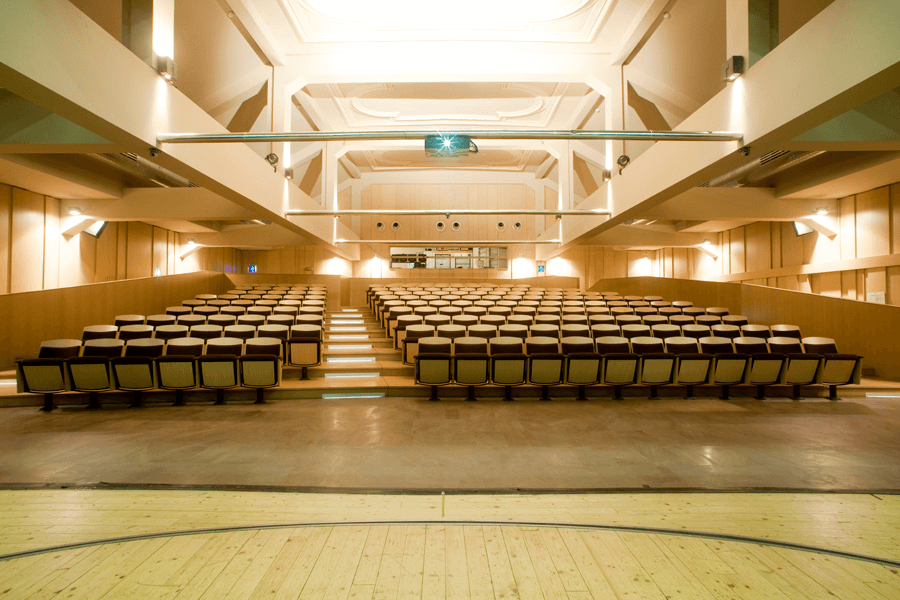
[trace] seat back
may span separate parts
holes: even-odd
[[[84,327],[83,330],[81,340],[83,342],[92,339],[111,339],[117,337],[118,328],[114,325],[94,325]]]
[[[72,389],[76,391],[87,392],[105,391],[111,388],[109,369],[109,359],[104,356],[84,356],[80,357],[74,357],[66,360],[66,365]]]
[[[664,343],[662,339],[646,336],[639,336],[631,339],[631,352],[641,355],[652,353],[661,353],[665,352]]]
[[[601,383],[608,385],[629,385],[635,383],[638,372],[639,359],[638,355],[630,353],[614,353],[604,354],[603,361]]]
[[[454,379],[457,384],[464,385],[483,385],[488,383],[490,379],[490,357],[486,352],[480,353],[467,353],[457,353],[453,362]]]
[[[230,325],[223,328],[223,335],[227,337],[236,338],[246,340],[254,338],[257,334],[257,327],[249,325]]]
[[[279,385],[281,376],[280,361],[277,354],[256,353],[248,354],[239,358],[241,387],[259,388],[274,387]],[[280,342],[278,346],[280,353]]]
[[[676,359],[674,354],[666,352],[661,353],[655,352],[640,355],[640,383],[647,385],[662,385],[672,382]]]
[[[451,384],[452,379],[452,358],[449,352],[441,353],[430,353],[420,352],[415,358],[415,380],[417,384],[430,385],[434,386]]]
[[[585,336],[568,336],[561,339],[561,350],[563,354],[567,355],[575,353],[595,353],[595,344],[593,338]]]
[[[209,354],[197,358],[200,386],[209,389],[228,389],[239,385],[238,370],[238,357],[232,354],[221,355]]]
[[[555,385],[563,383],[564,363],[564,356],[560,353],[556,352],[544,353],[541,352],[533,353],[528,352],[528,382],[535,385]]]
[[[808,352],[820,354],[836,354],[838,351],[834,340],[830,338],[820,337],[807,337],[801,339],[804,349]]]
[[[82,356],[89,357],[102,357],[111,358],[121,356],[125,345],[125,341],[118,339],[97,339],[85,341]]]
[[[802,335],[798,326],[786,324],[778,324],[770,326],[771,335],[774,337],[778,337],[802,339]]]
[[[631,353],[630,341],[625,338],[617,336],[603,336],[601,337],[595,337],[596,348],[598,353],[603,354],[616,354]]]
[[[205,353],[208,355],[227,355],[240,356],[243,352],[243,340],[239,338],[229,337],[222,337],[208,340],[206,344]]]
[[[165,340],[154,338],[133,339],[126,343],[124,357],[145,357],[154,358],[162,355],[165,347]]]
[[[116,390],[136,391],[152,389],[156,386],[153,367],[154,363],[151,357],[126,356],[112,359],[110,363]]]
[[[595,352],[576,352],[566,355],[565,372],[565,383],[572,385],[593,385],[598,383],[601,377],[602,355]]]
[[[204,346],[204,340],[191,337],[170,339],[166,344],[165,355],[190,356],[196,357],[202,354]]]
[[[43,341],[40,346],[38,358],[59,359],[64,359],[79,356],[82,350],[82,341],[77,339],[57,339]]]
[[[66,389],[63,360],[52,358],[38,358],[18,361],[17,370],[25,392],[42,394],[62,392]]]
[[[140,324],[142,325],[127,325],[119,327],[118,339],[125,341],[136,339],[149,338],[153,336],[154,329],[152,326]]]

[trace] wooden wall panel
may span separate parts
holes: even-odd
[[[842,288],[841,298],[852,300],[857,300],[856,271],[846,271],[840,273],[841,277],[841,290]]]
[[[124,229],[127,224],[116,222],[109,222],[97,240],[96,245],[96,272],[93,282],[101,282],[116,281],[118,258],[118,230],[120,227]]]
[[[151,263],[150,276],[155,276],[158,268],[160,275],[167,275],[167,242],[168,234],[167,230],[153,226],[152,231]]]
[[[900,305],[900,267],[888,267],[886,271],[887,286],[886,301],[889,304],[896,305]]]
[[[111,323],[117,314],[155,314],[163,311],[166,306],[175,305],[200,293],[224,293],[227,280],[222,274],[201,272],[167,277],[146,278],[5,295],[0,296],[0,315],[16,315],[16,319],[0,319],[0,369],[10,369],[17,358],[36,357],[41,342],[48,339],[65,338],[80,338],[83,327],[96,324]]]
[[[842,297],[842,278],[839,272],[823,273],[811,276],[811,284],[813,293],[839,298]]]
[[[758,222],[746,226],[746,270],[750,272],[772,269],[772,258],[771,223],[767,222]]]
[[[126,275],[127,279],[146,277],[152,276],[152,226],[141,222],[127,222],[127,248]]]
[[[840,259],[845,260],[856,258],[856,230],[855,207],[855,196],[839,199],[840,220],[840,229],[839,233],[840,243]]]
[[[128,232],[128,222],[119,222],[116,232],[117,241],[116,262],[116,280],[127,279]]]
[[[890,187],[891,225],[891,253],[900,253],[900,184],[896,184]]]
[[[12,188],[6,185],[0,184],[0,294],[9,293],[9,269],[11,238],[10,240],[12,201]]]
[[[44,238],[45,242],[44,255],[44,267],[42,289],[48,289],[59,287],[60,247],[60,202],[56,199],[44,196]]]
[[[10,292],[13,293],[41,290],[43,282],[44,256],[44,196],[18,188],[13,188],[12,195],[11,251]]]
[[[745,239],[746,227],[741,227],[730,231],[730,264],[732,273],[740,273],[747,272],[746,264]]]
[[[890,210],[890,189],[886,186],[856,196],[856,230],[865,234],[857,236],[856,243],[856,249],[857,257],[879,256],[891,253]]]

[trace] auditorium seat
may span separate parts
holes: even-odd
[[[594,351],[594,342],[592,338],[580,337],[564,338],[562,344],[565,357],[565,383],[577,387],[578,393],[576,399],[580,401],[587,400],[586,393],[586,386],[599,384],[601,376],[602,355]]]
[[[686,386],[685,398],[691,398],[694,394],[693,390],[695,385],[701,385],[707,383],[714,358],[713,355],[701,352],[701,348],[698,340],[703,338],[686,337],[666,339],[666,350],[677,357],[674,383]]]
[[[591,336],[596,339],[603,337],[612,336],[617,337],[621,336],[621,330],[619,326],[614,324],[596,324],[591,326],[590,330],[591,332]]]
[[[239,356],[243,354],[243,339],[232,337],[220,337],[207,340],[204,353],[212,355],[230,355]]]
[[[125,341],[139,339],[152,338],[154,331],[154,327],[147,325],[127,325],[119,327],[118,339]]]
[[[806,351],[823,355],[822,364],[818,382],[829,387],[829,399],[837,401],[837,385],[860,384],[861,374],[861,357],[853,354],[839,354],[834,339],[821,337],[806,337],[801,340]]]
[[[403,341],[402,352],[403,362],[410,365],[415,364],[415,358],[418,353],[418,346],[420,338],[421,339],[435,336],[436,329],[434,326],[422,324],[423,325],[412,325],[407,327],[405,339]]]
[[[764,339],[772,338],[771,333],[768,327],[764,325],[753,324],[741,325],[741,331],[742,337],[754,337]]]
[[[206,317],[199,315],[194,315],[190,314],[188,315],[182,315],[177,317],[176,323],[179,325],[184,325],[189,327],[206,324]]]
[[[452,358],[449,351],[450,341],[435,343],[425,343],[429,340],[439,340],[443,338],[424,338],[422,341],[425,347],[441,345],[446,345],[446,352],[426,352],[424,348],[422,352],[415,357],[415,380],[417,384],[430,386],[431,390],[430,400],[435,401],[439,400],[437,387],[452,384]]]
[[[750,361],[750,355],[741,353],[735,353],[733,344],[729,338],[708,337],[699,339],[701,352],[714,356],[713,367],[710,376],[709,383],[722,386],[722,392],[721,399],[726,400],[730,399],[730,386],[743,383]]]
[[[41,394],[44,400],[41,410],[49,413],[55,408],[54,401],[54,394],[66,391],[64,368],[64,361],[59,358],[37,358],[17,361],[16,366],[19,379],[26,393]]]
[[[153,327],[154,329],[160,326],[167,325],[174,325],[176,322],[176,317],[173,315],[165,314],[149,315],[146,320],[146,325]]]
[[[517,339],[525,340],[528,336],[528,326],[522,324],[510,323],[499,327],[498,328],[498,335],[502,337],[519,338]]]
[[[591,333],[590,327],[585,324],[563,324],[560,330],[560,335],[562,338],[569,337],[574,337],[578,336],[583,337],[590,337]]]
[[[88,409],[100,409],[99,392],[111,390],[111,384],[109,366],[109,357],[104,355],[91,355],[87,356],[69,358],[65,362],[72,391],[84,392],[88,393],[89,397]],[[114,341],[121,342],[120,340],[92,340],[96,341]]]
[[[541,400],[550,400],[549,391],[549,386],[562,384],[564,368],[564,355],[558,351],[558,345],[555,339],[540,337],[526,339],[526,353],[528,357],[528,382],[533,385],[539,385],[541,389]],[[557,346],[557,350],[551,351],[552,346]]]
[[[177,355],[181,355],[197,357],[203,353],[204,344],[204,340],[191,337],[182,337],[171,339],[167,342],[164,356]]]
[[[740,327],[729,324],[724,324],[720,325],[715,325],[710,328],[712,336],[733,339],[741,337]]]
[[[236,315],[221,314],[209,316],[206,324],[224,327],[236,324]]]
[[[651,328],[651,335],[662,340],[673,337],[679,337],[682,335],[681,328],[675,325],[667,324],[654,324]]]
[[[601,315],[592,315],[588,318],[590,327],[591,326],[603,324],[606,325],[616,325],[616,318],[611,315]]]
[[[118,339],[97,339],[86,341],[83,346],[82,356],[89,357],[102,357],[111,358],[121,356],[124,347],[125,341]]]
[[[238,356],[231,354],[207,354],[197,358],[197,364],[199,376],[199,384],[202,388],[214,390],[216,394],[215,406],[225,404],[224,391],[239,386],[238,363]]]
[[[133,339],[126,342],[124,353],[124,357],[145,357],[154,358],[163,354],[165,346],[165,341],[157,338],[142,338],[140,339]]]
[[[462,315],[453,316],[451,319],[451,324],[461,326],[467,328],[478,324],[478,317],[473,315],[461,314]]]
[[[775,337],[802,339],[802,335],[798,326],[786,324],[775,324],[770,327],[771,335]]]
[[[695,318],[689,315],[685,315],[673,315],[669,317],[669,323],[676,326],[683,327],[686,325],[692,325],[696,324]]]
[[[148,356],[127,356],[110,359],[110,363],[115,389],[132,392],[132,401],[130,406],[135,408],[142,406],[142,392],[156,387],[154,375],[154,357]],[[160,340],[147,340],[151,342]]]
[[[711,337],[711,331],[710,326],[694,324],[688,324],[683,326],[682,327],[682,336],[687,338],[700,339],[704,337]]]
[[[627,339],[649,336],[651,335],[651,329],[649,326],[642,324],[629,323],[621,326],[621,335]]]
[[[402,343],[406,336],[406,327],[413,325],[419,325],[423,323],[423,317],[418,315],[410,314],[399,316],[395,327],[394,343],[394,347],[398,349],[402,348]]]
[[[722,323],[726,325],[733,325],[739,327],[749,324],[749,320],[745,316],[741,315],[726,315],[722,317]]]
[[[544,337],[558,339],[562,336],[558,326],[546,324],[534,324],[529,330],[529,335],[531,338]]]
[[[495,328],[506,324],[506,317],[499,315],[495,315],[489,314],[484,316],[479,319],[479,325],[490,325],[495,327]]]
[[[128,314],[130,315],[120,315],[116,316],[114,321],[114,325],[120,328],[126,325],[141,325],[145,324],[146,316],[141,315]]]
[[[265,324],[265,316],[261,315],[251,314],[244,315],[238,316],[237,321],[237,325],[248,325],[258,327]]]
[[[321,365],[322,343],[322,328],[314,325],[293,325],[290,330],[288,345],[287,364],[294,367],[301,367],[301,379],[307,379],[308,367]]]
[[[239,357],[239,367],[241,386],[256,390],[256,399],[254,404],[265,404],[264,391],[267,388],[277,387],[280,383],[281,377],[279,354],[260,352],[253,352]],[[276,339],[275,347],[269,345],[270,349],[280,349],[280,345]]]
[[[696,316],[695,321],[696,325],[701,325],[709,327],[716,325],[721,324],[721,316],[705,315]]]
[[[161,325],[155,329],[154,334],[155,339],[166,340],[182,337],[188,337],[189,333],[189,327],[182,325]]]
[[[495,325],[481,324],[469,326],[467,329],[467,335],[471,337],[490,339],[498,336],[498,329]]]
[[[93,325],[84,327],[83,330],[81,340],[82,342],[93,339],[111,339],[116,338],[118,328],[114,325]]]
[[[457,348],[453,363],[453,378],[456,384],[467,386],[467,401],[476,401],[474,387],[488,384],[490,379],[490,356],[486,352],[471,352],[467,350],[464,352]]]
[[[792,386],[792,399],[800,399],[801,386],[815,384],[822,358],[820,354],[805,352],[800,339],[789,337],[772,337],[767,340],[771,352],[784,354],[786,358],[783,383]]]
[[[602,378],[600,383],[614,387],[613,398],[617,400],[623,400],[622,391],[623,386],[635,384],[638,376],[639,356],[635,353],[616,351],[606,351],[615,348],[621,348],[624,341],[624,347],[628,349],[628,342],[623,338],[598,338],[597,343],[597,352],[603,355]]]
[[[203,325],[195,325],[190,328],[190,336],[200,339],[209,340],[222,337],[223,333],[223,328],[218,325],[209,325],[205,324]]]
[[[213,315],[219,315],[219,308],[212,306],[201,306],[199,307],[195,307],[192,312],[196,315],[200,315],[204,316],[208,318]]]

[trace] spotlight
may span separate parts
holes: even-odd
[[[393,222],[391,226],[394,231],[398,231],[401,227],[400,223],[395,221],[396,222]]]
[[[68,209],[68,214],[72,216],[79,216],[83,214],[83,210],[80,208],[76,207],[72,207]]]
[[[458,231],[461,227],[461,226],[460,222],[456,221],[452,223],[452,226],[451,226],[454,231]]]
[[[727,81],[735,81],[744,71],[744,56],[732,56],[723,64],[723,79]]]
[[[385,224],[382,222],[380,221],[375,224],[376,229],[379,230],[379,231],[384,229],[385,228]]]
[[[828,214],[828,210],[824,208],[820,208],[816,209],[815,214],[819,216],[823,216]]]
[[[173,84],[177,79],[177,66],[174,60],[171,57],[159,56],[157,57],[156,70],[168,83]]]
[[[285,168],[284,171],[284,177],[289,180],[292,180],[294,177],[294,169],[292,168]]]
[[[612,173],[610,170],[603,170],[602,175],[602,180],[605,182],[611,181]]]

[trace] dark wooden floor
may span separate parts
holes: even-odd
[[[362,400],[282,400],[264,406],[240,405],[105,409],[96,413],[73,407],[45,415],[32,408],[0,408],[0,484],[91,484],[95,483],[318,487],[393,490],[611,489],[674,488],[721,489],[767,488],[900,490],[900,401],[892,399],[734,401],[676,399],[574,402],[429,401],[399,397]]]

